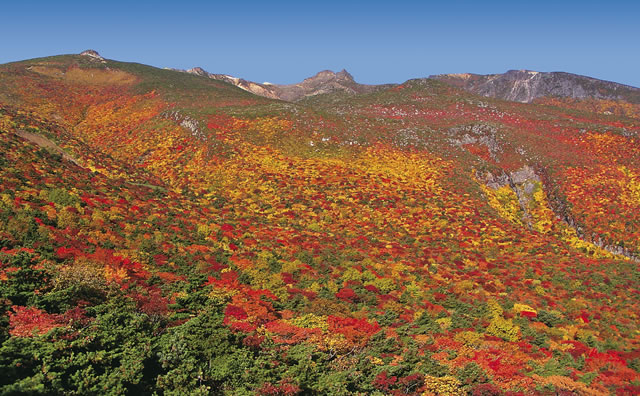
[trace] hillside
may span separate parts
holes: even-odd
[[[217,78],[110,60],[89,54],[56,56],[0,65],[0,373],[0,394],[127,394],[392,395],[636,394],[640,392],[640,117],[637,105],[615,98],[540,98],[534,103],[519,103],[484,97],[435,79],[419,79],[356,94],[340,89],[305,97],[294,103],[258,96]]]

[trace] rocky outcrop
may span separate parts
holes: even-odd
[[[355,81],[352,75],[345,70],[336,73],[328,70],[322,71],[311,77],[306,79],[299,83],[285,85],[266,83],[258,83],[227,75],[210,73],[199,67],[196,67],[185,71],[188,73],[213,79],[226,82],[253,93],[260,96],[294,102],[312,96],[328,93],[341,91],[350,94],[356,94],[372,92],[382,88],[390,87],[392,85],[372,85],[360,84]]]
[[[469,144],[478,144],[486,146],[490,156],[494,161],[498,160],[497,155],[503,151],[499,141],[501,137],[496,127],[488,124],[480,123],[475,124],[450,128],[447,132],[449,139],[449,143],[455,146],[460,147]]]
[[[85,56],[95,61],[101,62],[102,63],[106,63],[106,61],[98,52],[94,50],[89,49],[80,53],[81,56]]]
[[[207,135],[203,132],[203,128],[201,127],[200,122],[193,118],[183,114],[179,111],[175,110],[170,110],[172,111],[167,111],[162,114],[165,118],[172,120],[179,124],[182,127],[190,131],[191,135],[195,138],[199,140],[203,141],[207,140]]]
[[[471,74],[445,74],[432,76],[428,78],[439,80],[476,94],[506,100],[527,103],[541,97],[566,97],[580,99],[592,98],[624,100],[631,103],[640,103],[640,88],[563,72],[540,72],[525,70],[511,70],[502,74],[483,75]]]

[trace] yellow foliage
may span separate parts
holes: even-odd
[[[343,334],[337,333],[329,334],[322,340],[323,342],[319,346],[320,348],[333,353],[338,354],[344,354],[349,352],[352,347],[351,343],[347,341]]]
[[[514,325],[511,319],[508,320],[503,317],[503,308],[493,299],[488,301],[490,323],[487,329],[487,333],[491,335],[505,339],[505,340],[514,342],[519,340],[519,333],[520,331],[519,326]]]
[[[323,331],[327,331],[328,329],[327,317],[323,315],[317,315],[310,313],[303,316],[298,317],[288,320],[288,323],[297,327],[306,328],[319,328],[323,330]]]
[[[212,231],[209,225],[207,224],[199,224],[197,227],[197,233],[202,236],[208,236],[211,232]]]
[[[442,318],[436,319],[436,322],[440,325],[443,330],[446,330],[451,326],[452,322],[451,318],[449,317],[444,317],[446,318]]]
[[[0,197],[0,208],[4,207],[5,208],[11,208],[13,203],[13,200],[9,194],[1,194]]]
[[[618,169],[626,176],[626,180],[620,180],[619,182],[620,186],[625,193],[623,200],[628,201],[640,206],[640,174],[635,173],[631,170],[623,166]]]
[[[454,338],[454,340],[468,346],[477,346],[481,345],[482,341],[482,335],[476,332],[470,331],[464,331],[457,334]]]
[[[229,289],[215,288],[209,293],[209,297],[215,305],[222,305],[227,303],[231,300],[233,296],[239,293],[239,291],[234,289]]]
[[[393,278],[377,278],[371,281],[366,281],[364,284],[365,286],[372,285],[379,289],[383,293],[388,293],[396,289],[396,284]]]
[[[537,315],[537,311],[533,308],[528,305],[524,304],[516,303],[515,305],[514,303],[513,311],[517,313],[523,312],[523,311],[536,313]]]
[[[282,262],[281,272],[293,273],[294,272],[298,270],[299,268],[303,263],[299,260],[295,259],[297,260]]]
[[[57,213],[57,222],[58,228],[65,228],[70,226],[71,227],[75,226],[76,222],[76,215],[72,213],[65,209],[63,209]]]
[[[0,131],[8,130],[12,129],[15,125],[15,124],[11,119],[9,116],[4,115],[0,115]]]
[[[453,287],[454,291],[459,294],[464,292],[467,291],[473,290],[475,285],[473,281],[467,279],[456,283]]]
[[[436,377],[428,375],[424,378],[425,391],[422,396],[444,395],[453,396],[461,396],[466,394],[461,387],[461,382],[456,378],[452,376]]]
[[[561,236],[563,240],[570,244],[573,248],[582,251],[591,256],[595,258],[620,258],[609,252],[589,242],[587,242],[579,238],[576,232],[573,228],[564,227],[561,232]]]
[[[508,185],[506,185],[495,190],[481,183],[480,186],[486,195],[490,206],[496,210],[500,216],[516,224],[522,224],[522,217],[523,213],[519,203],[518,198],[514,190]]]
[[[558,391],[563,391],[568,392],[574,395],[585,396],[604,396],[608,394],[604,389],[595,388],[594,386],[589,386],[581,382],[575,381],[568,377],[564,376],[555,375],[544,377],[535,374],[531,377],[538,383],[546,385],[551,385]]]
[[[77,258],[73,264],[61,267],[53,279],[54,289],[61,290],[71,286],[78,286],[95,290],[102,291],[106,288],[107,284],[106,277],[106,268],[99,264],[84,258]]]
[[[552,231],[553,227],[553,220],[555,215],[549,206],[546,194],[544,191],[540,182],[536,182],[535,190],[532,197],[533,198],[529,205],[530,213],[532,217],[532,227],[537,231],[543,233],[548,233]]]
[[[514,325],[511,319],[507,320],[502,317],[496,317],[491,320],[490,324],[487,329],[487,333],[488,333],[494,336],[502,338],[508,341],[514,342],[519,340],[519,326]]]
[[[502,316],[503,312],[503,309],[496,300],[492,299],[491,299],[487,301],[487,303],[489,311],[489,317],[492,318],[500,316]]]
[[[384,365],[384,362],[378,357],[371,356],[367,356],[367,357],[372,364],[377,365]]]

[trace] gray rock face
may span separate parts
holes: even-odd
[[[209,73],[199,67],[186,70],[187,73],[202,76],[232,84],[240,88],[258,95],[274,99],[278,99],[292,102],[316,95],[340,91],[353,94],[372,92],[391,85],[370,85],[360,84],[355,81],[352,75],[345,70],[336,73],[328,70],[322,71],[313,76],[299,83],[294,84],[282,85],[266,83],[257,83],[227,75]]]
[[[464,89],[476,94],[507,100],[528,103],[538,98],[551,96],[556,97],[566,97],[580,99],[591,98],[624,100],[633,103],[640,103],[640,89],[625,85],[584,76],[561,72],[538,72],[526,70],[511,70],[503,74],[484,75],[468,74],[447,74],[431,76],[429,78],[436,79]]]
[[[449,142],[453,145],[459,147],[468,144],[480,144],[486,146],[492,159],[497,161],[497,155],[503,151],[503,150],[500,144],[501,137],[496,127],[488,124],[480,123],[471,125],[454,127],[449,129],[447,132],[449,136]]]

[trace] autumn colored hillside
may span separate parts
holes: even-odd
[[[84,55],[65,55],[0,65],[0,394],[41,394],[406,395],[630,395],[640,393],[640,106],[620,101],[547,98],[524,104],[476,96],[437,80],[421,79],[358,96],[337,92],[290,103],[256,96],[229,84],[206,77]]]

